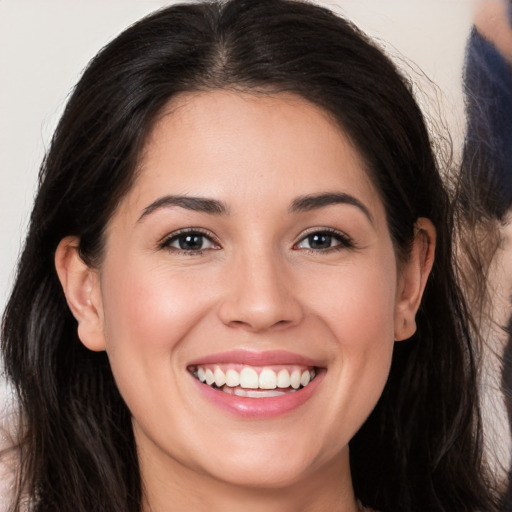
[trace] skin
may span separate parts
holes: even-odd
[[[146,509],[155,512],[171,510],[284,511],[357,510],[350,477],[348,443],[376,404],[387,378],[394,342],[411,336],[415,329],[414,318],[433,259],[435,231],[428,219],[418,219],[418,233],[408,262],[398,266],[382,203],[350,141],[323,111],[294,95],[263,96],[217,91],[184,95],[174,99],[156,123],[142,155],[138,177],[107,226],[105,253],[99,269],[86,267],[78,255],[76,238],[64,238],[57,251],[56,266],[70,306],[78,321],[80,338],[90,350],[106,350],[119,388],[131,412],[146,494]],[[258,352],[282,350],[310,358],[327,370],[310,399],[298,408],[272,419],[249,419],[227,412],[203,397],[186,366],[195,359],[238,348]],[[220,200],[227,210],[223,214],[194,211],[179,205],[147,208],[166,195],[183,195]],[[361,204],[336,203],[301,211],[290,211],[296,198],[330,192],[347,194]],[[206,234],[201,251],[180,251],[176,231],[191,226]],[[311,249],[310,233],[328,229],[338,231],[326,248]]]
[[[478,3],[477,9],[476,9],[474,22],[477,29],[484,38],[493,43],[500,53],[507,59],[509,63],[512,63],[512,27],[509,18],[509,8],[507,4],[510,0],[486,0]]]

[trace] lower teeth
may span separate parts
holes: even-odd
[[[292,388],[285,391],[285,390],[274,389],[270,390],[252,389],[246,389],[239,387],[232,388],[228,386],[224,386],[221,388],[216,388],[228,394],[244,397],[255,398],[265,398],[281,396],[291,393],[298,391]]]

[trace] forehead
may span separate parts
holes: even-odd
[[[382,204],[365,168],[364,160],[346,135],[329,114],[306,100],[291,94],[251,94],[228,91],[210,91],[184,94],[172,100],[156,119],[141,156],[137,178],[127,198],[129,203],[150,203],[159,195],[166,193],[215,197],[235,206],[249,204],[262,199],[279,202],[291,201],[296,196],[333,191],[339,191],[355,195],[377,209],[382,209]]]

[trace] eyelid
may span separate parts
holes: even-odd
[[[168,233],[157,242],[157,249],[166,249],[171,250],[174,252],[180,252],[189,254],[195,254],[207,250],[216,250],[221,248],[220,242],[216,235],[209,231],[203,228],[191,226],[179,229]],[[201,249],[194,251],[191,250],[187,251],[172,247],[169,244],[175,239],[181,236],[190,234],[198,234],[207,238],[216,246],[215,248]]]
[[[296,250],[308,251],[317,253],[320,252],[325,253],[336,250],[357,248],[352,238],[344,232],[333,228],[323,227],[313,227],[315,228],[310,228],[303,232],[301,234],[297,241],[292,247]],[[336,238],[340,243],[337,245],[329,248],[323,249],[298,248],[298,245],[310,236],[315,234],[327,234]]]
[[[209,250],[217,250],[222,248],[219,239],[215,234],[204,228],[190,226],[173,231],[162,237],[157,243],[157,249],[167,249],[177,253],[196,254]],[[318,253],[320,252],[325,253],[338,250],[356,248],[356,245],[351,237],[344,232],[330,227],[312,227],[301,233],[298,239],[293,245],[293,249]],[[215,247],[211,248],[194,250],[184,250],[170,246],[170,243],[181,236],[189,234],[198,234],[210,240]],[[315,234],[327,234],[337,239],[340,243],[327,249],[298,248],[298,245],[310,236]]]

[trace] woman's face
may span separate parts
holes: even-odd
[[[106,349],[119,388],[131,412],[143,473],[163,476],[174,472],[248,486],[285,486],[348,467],[348,443],[376,404],[387,378],[406,288],[397,272],[397,264],[382,202],[363,168],[363,161],[348,139],[322,110],[293,95],[262,96],[219,91],[185,95],[173,101],[156,123],[142,155],[137,180],[107,226],[105,252],[96,284],[100,343],[88,343],[87,334],[81,339],[93,349]]]

